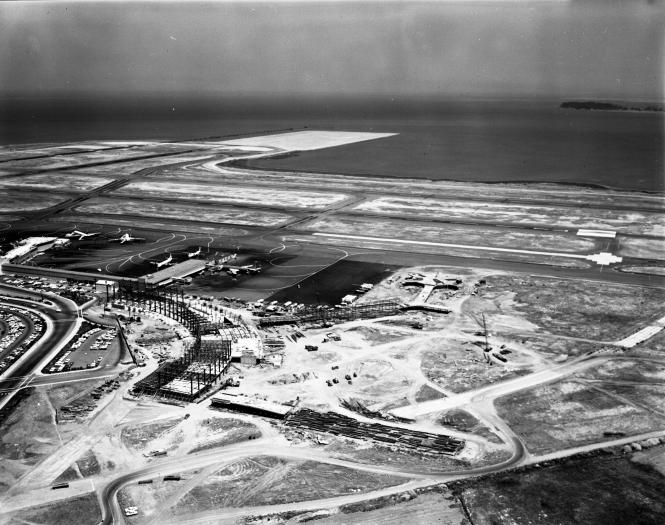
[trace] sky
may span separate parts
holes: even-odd
[[[204,93],[230,95],[373,95],[390,96],[588,97],[627,100],[663,100],[663,3],[659,1],[530,1],[402,2],[377,0],[369,2],[173,2],[4,2],[0,4],[0,96],[64,94],[139,93]]]

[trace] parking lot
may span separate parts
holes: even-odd
[[[55,373],[78,370],[99,368],[117,359],[119,348],[116,330],[91,323],[86,321],[67,347],[61,352],[56,357],[44,370],[45,373]]]

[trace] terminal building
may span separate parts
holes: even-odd
[[[206,262],[198,259],[190,259],[183,262],[179,263],[145,276],[138,278],[139,285],[143,285],[147,289],[154,288],[167,285],[200,272],[206,268]]]

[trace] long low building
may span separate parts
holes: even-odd
[[[199,272],[206,268],[206,262],[198,259],[190,259],[185,261],[139,278],[139,282],[143,282],[148,287],[152,287],[161,286],[169,284],[175,280],[184,278]]]
[[[279,419],[283,419],[292,411],[293,407],[253,398],[224,393],[218,393],[211,401],[212,408],[219,408],[255,415]]]
[[[4,273],[8,273],[24,275],[33,275],[63,279],[69,279],[79,281],[94,283],[100,280],[129,283],[136,283],[138,279],[134,278],[100,273],[84,272],[69,270],[28,265],[16,264],[4,262],[0,258],[0,274]]]

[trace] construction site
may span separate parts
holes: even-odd
[[[138,382],[133,389],[133,394],[168,398],[188,402],[192,402],[204,395],[219,381],[231,362],[231,341],[222,339],[204,340],[197,338],[194,343],[186,346],[183,357],[175,360],[170,360],[159,366],[157,370]]]
[[[297,155],[297,151],[388,138],[389,134],[308,130],[218,141],[113,143],[101,140],[63,149],[45,146],[23,160],[31,149],[3,153],[16,171],[3,177],[0,225],[2,309],[7,315],[2,340],[7,376],[2,378],[0,417],[0,518],[40,524],[44,507],[62,513],[69,501],[105,523],[151,523],[277,521],[320,519],[335,524],[366,519],[400,508],[403,523],[413,508],[432,522],[446,509],[453,524],[468,520],[461,502],[482,505],[476,477],[545,465],[559,457],[606,448],[628,455],[644,445],[644,461],[662,467],[661,436],[663,304],[660,197],[591,188],[576,193],[572,212],[569,191],[557,187],[502,184],[491,188],[473,183],[364,176],[300,173],[248,169],[246,156]],[[453,479],[466,479],[457,496],[445,486]],[[6,360],[26,339],[25,356]],[[50,180],[42,174],[51,161],[59,168]],[[31,366],[10,374],[32,357]]]

